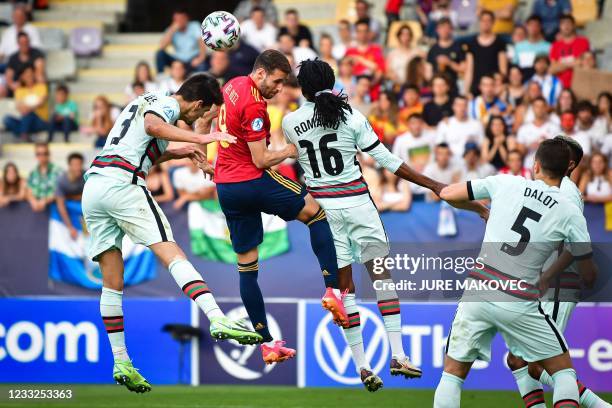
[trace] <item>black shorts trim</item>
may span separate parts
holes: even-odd
[[[471,182],[472,181],[467,181],[467,185],[468,197],[469,200],[475,200],[472,187]]]
[[[374,142],[374,143],[367,147],[361,150],[363,152],[367,152],[372,150],[377,147],[377,146],[381,144],[380,140],[378,140]]]
[[[550,327],[554,333],[559,343],[563,353],[567,352],[568,350],[563,339],[563,338],[558,331],[555,326],[551,321],[549,315],[545,314],[541,306],[541,302],[538,302],[538,309],[539,313],[543,315],[547,323]]]
[[[147,199],[147,201],[152,211],[159,230],[162,242],[168,242],[168,238],[159,214],[153,200],[144,186],[140,186],[142,189]]]

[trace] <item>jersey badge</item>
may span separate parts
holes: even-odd
[[[262,130],[263,126],[263,122],[264,123],[262,118],[255,118],[251,123],[251,127],[253,131],[258,131]]]

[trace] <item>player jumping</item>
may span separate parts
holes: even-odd
[[[138,393],[150,391],[151,386],[132,364],[127,353],[124,334],[124,319],[122,307],[124,265],[121,252],[123,238],[126,233],[133,242],[148,246],[172,275],[179,286],[204,312],[210,320],[210,333],[216,339],[234,339],[243,344],[253,344],[261,341],[261,336],[228,319],[219,308],[205,282],[175,242],[168,221],[146,187],[145,178],[151,166],[168,160],[188,158],[206,167],[206,156],[197,147],[215,141],[234,143],[235,137],[222,133],[208,133],[215,113],[210,111],[213,105],[222,103],[221,91],[216,80],[208,75],[201,74],[190,77],[172,97],[162,93],[146,93],[130,103],[122,112],[108,135],[105,146],[85,175],[86,180],[82,200],[83,213],[91,239],[89,256],[99,263],[103,278],[100,310],[113,352],[114,360],[113,376],[115,381]],[[170,141],[194,143],[183,147],[172,149],[167,148]],[[195,124],[195,132],[185,128]],[[177,121],[183,128],[176,127]]]
[[[491,209],[479,258],[485,260],[484,266],[473,270],[466,282],[496,283],[500,290],[484,291],[466,291],[458,306],[448,339],[444,370],[434,398],[434,408],[459,407],[462,385],[475,359],[489,361],[491,342],[496,332],[500,331],[510,351],[527,362],[538,362],[550,375],[554,384],[553,402],[556,408],[579,407],[579,394],[576,378],[565,339],[556,323],[544,312],[538,299],[539,291],[536,285],[544,263],[561,241],[571,242],[570,250],[582,271],[594,270],[590,240],[585,219],[580,209],[558,189],[568,168],[570,152],[566,143],[558,139],[542,141],[537,151],[533,171],[536,180],[527,180],[519,176],[499,175],[451,185],[441,190],[442,199],[463,200],[491,199]]]
[[[279,92],[292,70],[287,58],[277,50],[265,50],[256,59],[251,75],[234,78],[223,87],[224,104],[220,110],[218,122],[220,129],[238,137],[237,144],[220,143],[215,169],[215,178],[220,204],[226,217],[233,248],[237,255],[241,297],[254,328],[262,336],[265,343],[260,345],[265,363],[281,362],[295,355],[295,350],[285,347],[281,340],[274,341],[268,329],[264,302],[258,283],[258,246],[263,241],[263,229],[261,212],[277,215],[286,221],[298,219],[309,227],[312,249],[317,257],[327,288],[322,301],[325,308],[331,311],[335,320],[346,324],[348,320],[342,303],[332,289],[337,287],[337,266],[332,234],[324,212],[303,187],[269,168],[278,164],[288,158],[296,156],[296,149],[291,145],[280,151],[269,151],[270,123],[265,99],[271,98]]]
[[[382,387],[382,380],[371,369],[365,356],[358,309],[355,299],[355,289],[352,279],[351,263],[356,262],[365,264],[372,280],[381,280],[385,289],[376,291],[378,306],[384,322],[392,352],[390,370],[392,375],[403,375],[407,378],[421,378],[421,370],[410,362],[404,351],[402,341],[400,306],[397,291],[388,288],[393,281],[388,271],[378,274],[374,272],[373,259],[386,257],[389,252],[388,239],[376,207],[371,198],[356,157],[359,151],[368,153],[383,167],[402,178],[430,189],[438,194],[445,185],[416,172],[382,145],[366,118],[346,102],[346,96],[334,94],[331,90],[335,81],[334,72],[328,64],[320,60],[308,60],[301,63],[298,80],[307,102],[283,119],[283,132],[290,143],[298,147],[298,160],[304,171],[309,192],[325,210],[332,230],[337,254],[339,285],[341,290],[348,289],[349,293],[344,297],[343,302],[349,318],[349,324],[344,327],[344,333],[351,350],[356,368],[366,389],[372,392]],[[486,217],[487,208],[475,203],[467,207],[479,211]]]
[[[552,281],[552,287],[549,293],[549,301],[542,302],[542,310],[553,319],[563,333],[580,297],[580,277],[577,267],[570,252],[566,250],[557,258],[557,254],[553,253],[552,260],[556,260],[545,272],[540,279],[540,289],[543,293]],[[537,363],[533,362],[529,363],[509,352],[507,363],[512,372],[526,407],[527,408],[545,408],[543,384],[553,387],[552,377]],[[570,163],[566,173],[562,180],[559,188],[562,194],[572,201],[583,213],[584,203],[581,193],[575,184],[570,178],[571,173],[579,164],[583,156],[583,149],[575,139],[565,136],[559,136],[555,138],[565,142],[570,149]],[[611,406],[578,381],[580,405],[587,408],[602,408]],[[592,282],[594,277],[583,277],[583,281],[588,287]]]

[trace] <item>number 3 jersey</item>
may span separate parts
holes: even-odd
[[[341,122],[336,129],[324,128],[314,119],[314,103],[306,102],[297,110],[285,116],[282,123],[283,132],[288,141],[298,148],[298,160],[304,171],[308,190],[324,209],[339,209],[359,206],[370,201],[368,188],[363,178],[356,156],[359,150],[366,152],[376,159],[379,164],[394,173],[402,165],[402,160],[392,154],[380,142],[367,119],[354,108],[352,113],[347,112],[347,122]]]
[[[579,206],[556,186],[550,186],[540,180],[528,180],[519,176],[497,175],[481,179],[468,181],[467,186],[470,199],[491,199],[491,207],[480,254],[484,267],[475,269],[470,273],[470,277],[482,280],[495,280],[500,282],[519,279],[530,285],[516,290],[502,290],[517,300],[535,300],[540,296],[535,285],[546,261],[562,242],[566,242],[568,248],[576,259],[591,256],[592,252],[586,221]]]
[[[168,145],[168,141],[154,138],[145,132],[144,118],[147,113],[151,113],[159,117],[168,123],[174,125],[180,116],[180,108],[177,100],[171,97],[166,93],[159,93],[147,93],[137,98],[125,107],[117,119],[108,136],[104,147],[98,156],[94,159],[90,168],[85,174],[85,178],[94,173],[103,175],[134,184],[146,186],[145,178],[150,168],[165,151]]]

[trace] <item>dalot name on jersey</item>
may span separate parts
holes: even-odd
[[[552,197],[537,189],[533,189],[529,187],[525,187],[524,196],[532,198],[540,202],[546,206],[551,209],[559,202]]]

